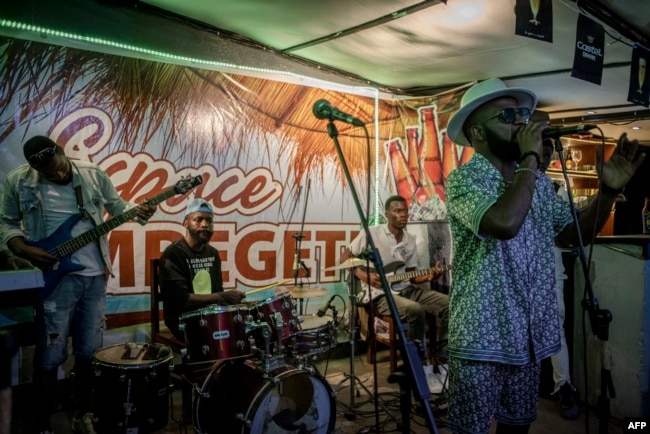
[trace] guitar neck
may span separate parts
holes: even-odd
[[[100,224],[78,236],[67,241],[57,246],[56,251],[58,257],[62,257],[71,253],[98,239],[112,230],[126,222],[133,219],[137,216],[137,212],[135,206],[121,214],[101,224]],[[162,193],[147,201],[147,204],[156,205],[177,193],[173,188]]]
[[[442,267],[432,267],[427,269],[415,270],[408,272],[387,276],[388,283],[393,283],[401,281],[408,280],[412,279],[416,277],[427,275],[439,270],[444,272],[449,270],[449,266],[444,266]]]

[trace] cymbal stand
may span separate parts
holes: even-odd
[[[338,132],[331,116],[327,126],[329,136],[333,141],[352,196],[364,230],[366,234],[366,239],[372,253],[376,272],[380,278],[392,319],[396,327],[400,349],[404,363],[410,378],[413,391],[420,400],[430,432],[438,434],[438,430],[434,418],[432,409],[429,403],[429,399],[431,395],[416,347],[414,342],[407,339],[406,332],[406,325],[400,321],[399,313],[384,270],[382,261],[369,231],[368,219],[364,213],[338,140]],[[368,134],[366,129],[366,138]]]
[[[298,283],[298,278],[300,267],[304,270],[306,278],[309,278],[309,270],[301,259],[301,242],[304,237],[304,227],[311,180],[309,180],[306,188],[305,199],[300,231],[292,235],[295,240],[295,247],[294,260],[292,270],[292,276],[294,280],[294,286],[302,286],[302,282]],[[304,315],[303,308],[303,298],[299,298],[299,314],[300,316]]]
[[[357,296],[350,290],[349,295],[350,300],[349,327],[350,357],[350,374],[344,374],[344,378],[334,387],[334,391],[338,392],[347,381],[350,380],[350,394],[349,407],[352,411],[355,406],[355,392],[357,392],[357,385],[361,387],[374,402],[379,404],[382,408],[394,422],[398,423],[395,417],[381,401],[377,400],[377,398],[363,383],[355,373],[356,343],[356,323],[357,301]],[[350,420],[355,417],[354,413],[350,413],[345,416]]]

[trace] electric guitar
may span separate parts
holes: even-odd
[[[398,293],[410,285],[409,280],[419,276],[423,276],[439,272],[445,272],[451,269],[451,265],[439,266],[399,273],[405,269],[405,263],[400,261],[395,261],[384,266],[384,271],[392,293]],[[364,281],[360,281],[361,287],[361,294],[357,297],[364,304],[369,302],[380,296],[385,294],[382,288],[369,288],[368,284]]]
[[[44,249],[51,255],[59,259],[57,264],[52,270],[43,270],[44,285],[40,291],[41,300],[48,297],[52,292],[64,274],[84,269],[84,266],[73,262],[69,255],[86,245],[97,240],[111,230],[130,220],[134,219],[137,215],[136,208],[134,207],[121,214],[71,239],[71,228],[82,218],[81,214],[72,215],[48,237],[37,241],[27,241],[26,244]],[[202,183],[202,176],[194,177],[180,180],[175,186],[146,201],[147,204],[156,205],[176,194],[183,194]]]

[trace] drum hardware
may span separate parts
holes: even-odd
[[[312,315],[304,316],[299,318],[302,330],[294,335],[287,345],[287,355],[298,368],[308,367],[312,367],[323,359],[324,354],[337,345],[338,313],[334,305],[331,305],[332,314],[332,318],[323,316]]]
[[[247,324],[246,330],[249,335],[249,345],[253,353],[259,353],[259,357],[263,360],[264,365],[264,369],[268,371],[278,366],[284,362],[282,355],[283,349],[281,340],[275,348],[277,354],[274,355],[271,346],[272,327],[266,322],[255,321]],[[260,349],[253,333],[251,333],[257,329],[261,329],[261,335],[264,342],[264,349]]]
[[[255,320],[254,323],[266,323],[270,328],[271,336],[270,334],[271,347],[266,352],[267,355],[275,354],[279,355],[283,354],[284,346],[284,342],[290,339],[293,335],[301,330],[300,324],[297,318],[297,313],[295,309],[295,302],[291,297],[290,293],[286,291],[261,301],[250,307],[251,314]],[[263,347],[266,348],[265,338],[261,337],[254,331],[252,335],[261,341],[256,344],[257,348]]]
[[[350,374],[344,374],[344,378],[334,387],[334,391],[338,392],[348,380],[350,383],[350,390],[349,407],[352,411],[355,407],[355,394],[357,385],[361,387],[375,403],[382,407],[387,414],[394,422],[399,423],[395,417],[377,395],[370,391],[355,373],[356,341],[356,317],[359,300],[355,290],[358,283],[354,278],[350,277],[351,279],[347,286],[350,303],[349,316],[349,331],[350,355]],[[352,421],[356,416],[354,413],[346,412],[345,417]],[[376,384],[376,365],[374,374]]]

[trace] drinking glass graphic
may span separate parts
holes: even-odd
[[[640,94],[644,93],[643,92],[643,85],[645,80],[646,70],[646,59],[641,57],[639,57],[638,68],[638,77],[639,89],[636,91]]]
[[[576,171],[577,170],[579,170],[579,162],[581,161],[582,157],[582,151],[579,149],[571,149],[571,156],[574,161]]]
[[[531,10],[533,17],[529,22],[537,26],[541,24],[537,19],[537,15],[539,11],[540,5],[541,0],[530,0],[530,4]]]

